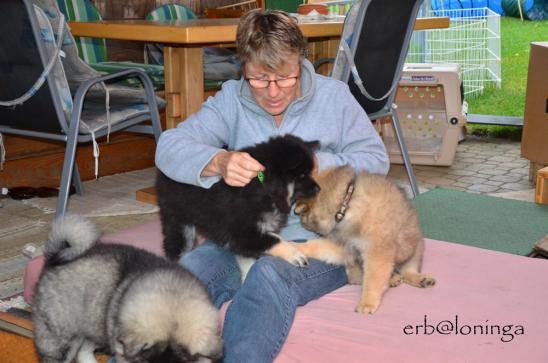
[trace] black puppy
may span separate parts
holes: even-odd
[[[286,225],[292,203],[298,198],[312,197],[319,191],[319,187],[311,176],[314,165],[313,152],[320,146],[318,141],[306,142],[292,134],[273,138],[265,142],[240,150],[248,153],[265,167],[264,176],[262,181],[257,178],[244,187],[231,187],[222,180],[207,189],[197,186],[175,182],[159,171],[156,188],[164,238],[163,246],[167,257],[172,260],[177,259],[192,248],[198,231],[206,238],[228,248],[238,255],[257,258],[264,253],[282,258],[300,267],[307,264],[306,257],[289,243],[276,234]]]

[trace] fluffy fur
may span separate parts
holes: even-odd
[[[288,242],[282,240],[277,234],[286,225],[291,206],[296,198],[306,198],[315,195],[319,189],[311,175],[314,165],[313,151],[320,145],[317,141],[305,142],[300,138],[290,135],[272,138],[266,142],[241,150],[248,153],[265,167],[263,184],[256,178],[244,187],[231,187],[222,180],[208,189],[176,182],[159,172],[156,188],[164,238],[163,247],[168,258],[175,260],[193,247],[196,229],[208,239],[228,248],[239,255],[256,258],[265,253],[282,258],[293,264],[302,266],[307,263],[306,258]]]
[[[124,245],[96,244],[98,233],[93,224],[76,216],[68,216],[53,222],[49,239],[46,245],[46,264],[36,289],[33,301],[34,342],[41,362],[55,363],[70,362],[75,358],[80,362],[96,362],[93,352],[98,349],[115,355],[117,363],[157,363],[202,362],[220,358],[222,354],[222,341],[219,335],[219,313],[212,304],[204,287],[190,272],[180,266],[142,250]]]
[[[423,238],[415,211],[399,188],[384,177],[363,172],[356,175],[351,167],[346,166],[326,170],[317,177],[321,190],[315,197],[297,202],[296,213],[300,214],[301,222],[306,228],[326,237],[326,239],[308,241],[303,244],[295,244],[306,256],[319,258],[331,263],[346,264],[350,282],[362,279],[362,294],[355,311],[362,313],[374,313],[379,307],[382,297],[388,286],[396,286],[402,281],[417,287],[427,287],[435,285],[435,279],[420,273],[424,246]],[[335,217],[347,195],[349,185],[354,180],[354,190],[350,198],[343,218],[338,223]],[[364,277],[356,276],[355,261],[361,262],[361,270]]]

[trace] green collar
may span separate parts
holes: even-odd
[[[261,184],[264,184],[265,175],[263,171],[259,171],[257,177],[257,178]]]

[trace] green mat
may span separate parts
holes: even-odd
[[[548,234],[548,205],[539,205],[531,202],[519,201],[441,188],[437,188],[419,195],[412,201],[417,210],[424,235],[428,238],[458,243],[493,250],[522,255],[526,255],[531,251],[533,244]]]

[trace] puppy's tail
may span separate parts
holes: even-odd
[[[69,214],[55,219],[52,224],[45,247],[45,256],[49,264],[59,264],[71,261],[84,253],[94,245],[99,238],[100,234],[95,225],[90,221],[80,216]]]

